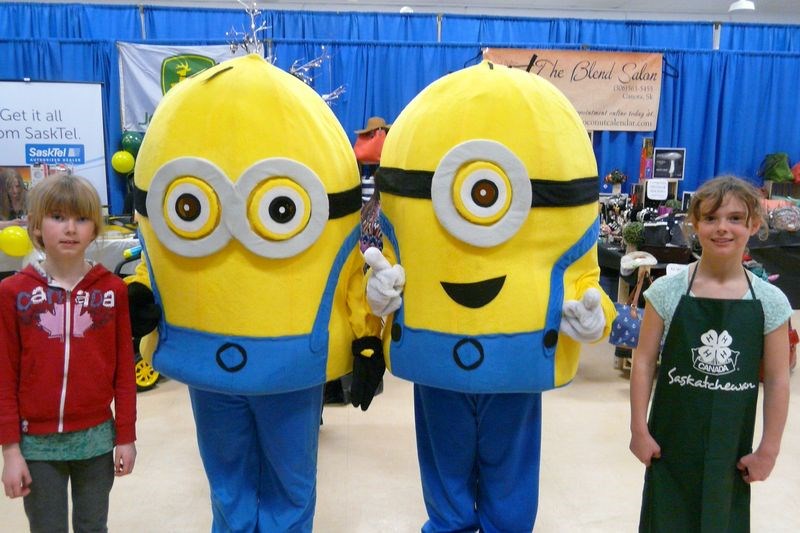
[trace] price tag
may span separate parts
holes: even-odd
[[[647,198],[657,201],[666,200],[668,196],[668,187],[669,183],[668,180],[658,179],[650,179],[647,183]]]
[[[670,275],[678,273],[683,271],[687,269],[688,265],[683,264],[669,263],[666,267],[666,275]]]

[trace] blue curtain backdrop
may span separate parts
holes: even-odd
[[[430,14],[409,14],[403,15],[383,13],[274,11],[270,13],[273,21],[271,36],[275,38],[298,39],[320,39],[362,41],[386,41],[435,42],[437,37],[437,16]]]
[[[655,47],[684,48],[711,48],[713,44],[713,23],[694,23],[600,20],[570,19],[515,18],[445,15],[442,22],[442,42],[492,42],[515,43],[527,42]]]
[[[800,52],[800,26],[794,25],[767,25],[745,24],[726,24],[721,27],[720,38],[720,49],[727,50],[740,50],[747,51],[762,50],[792,52]]]
[[[263,10],[256,18],[257,24],[263,22],[266,26],[264,38],[345,40],[356,41],[390,41],[435,42],[437,37],[437,15],[397,15],[384,13],[276,11]],[[249,31],[251,20],[243,9],[178,9],[165,7],[149,6],[145,8],[145,30],[147,39],[226,39],[226,33],[233,29],[239,32]]]
[[[420,90],[441,76],[475,63],[482,46],[536,48],[577,48],[586,43],[596,50],[653,51],[664,53],[665,70],[656,132],[595,132],[594,144],[601,176],[613,168],[623,168],[636,181],[643,136],[653,136],[657,147],[686,147],[686,176],[680,190],[694,191],[700,183],[717,174],[731,172],[759,182],[756,172],[765,153],[787,151],[792,162],[800,159],[800,99],[796,96],[800,81],[799,26],[723,25],[720,51],[710,51],[712,27],[707,23],[672,23],[588,20],[442,16],[442,43],[438,43],[437,16],[364,13],[336,13],[265,11],[271,45],[278,66],[287,69],[294,60],[318,57],[324,45],[331,58],[316,75],[313,87],[323,95],[344,84],[347,92],[331,106],[352,141],[369,116],[379,115],[391,122]],[[250,23],[242,10],[187,9],[152,7],[69,4],[2,3],[0,13],[0,79],[100,82],[104,88],[106,147],[108,159],[120,146],[119,78],[115,40],[182,45],[225,44],[231,26],[241,31]],[[124,193],[124,180],[108,166],[111,212],[121,212]]]
[[[138,39],[142,37],[139,10],[137,6],[82,4],[2,3],[0,7],[0,37],[5,39],[18,38],[72,39]]]

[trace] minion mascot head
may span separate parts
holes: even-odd
[[[475,393],[542,391],[569,383],[577,370],[580,343],[559,332],[563,305],[567,299],[579,299],[588,288],[600,288],[596,246],[598,231],[598,184],[596,163],[585,127],[569,101],[552,84],[535,75],[485,62],[440,78],[420,93],[402,112],[388,133],[376,179],[386,220],[384,230],[407,274],[402,308],[397,311],[384,350],[393,374],[432,387]],[[604,294],[600,300],[608,334],[614,306]]]
[[[156,369],[176,379],[206,390],[243,394],[277,393],[308,388],[350,371],[352,331],[345,311],[348,276],[362,265],[357,249],[361,181],[346,133],[323,100],[305,84],[253,54],[223,62],[183,82],[168,92],[157,108],[139,152],[135,173],[135,201],[153,294],[163,310],[153,362]]]

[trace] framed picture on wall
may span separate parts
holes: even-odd
[[[682,180],[684,176],[685,156],[686,148],[661,148],[655,147],[653,153],[653,178]]]
[[[681,211],[688,212],[689,207],[691,202],[692,195],[694,194],[694,191],[684,191],[682,194]]]

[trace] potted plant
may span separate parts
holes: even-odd
[[[628,178],[627,175],[620,170],[615,168],[605,176],[604,181],[612,185],[612,194],[620,194],[622,184],[626,182]]]

